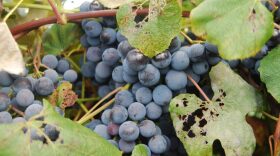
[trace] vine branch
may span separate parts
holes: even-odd
[[[14,27],[11,30],[11,32],[14,36],[22,32],[30,31],[44,25],[55,23],[57,22],[57,20],[56,16],[50,16],[52,17],[41,18],[41,19],[28,22],[22,24]],[[118,10],[101,10],[97,11],[83,12],[75,13],[65,14],[66,19],[68,19],[68,22],[76,22],[80,20],[88,18],[105,17],[115,16],[117,11]],[[136,11],[136,13],[139,15],[144,15],[148,14],[149,10],[147,9],[141,9]],[[188,17],[189,16],[189,12],[182,12],[182,16],[184,17]]]
[[[59,24],[66,24],[67,23],[67,19],[63,18],[63,17],[62,13],[61,15],[57,8],[54,2],[52,1],[54,0],[48,0],[49,3],[52,8],[53,11],[56,17],[58,25]]]

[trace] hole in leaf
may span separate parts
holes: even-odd
[[[213,143],[212,145],[213,151],[213,155],[220,156],[226,156],[225,153],[225,152],[221,144],[220,140],[216,139]]]

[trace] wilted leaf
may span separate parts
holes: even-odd
[[[65,25],[53,24],[49,29],[44,32],[43,39],[43,43],[44,51],[49,54],[53,54],[55,55],[59,54],[64,51],[68,49],[70,46],[74,46],[75,44],[79,43],[79,39],[81,34],[81,30],[79,26],[75,24],[71,23],[69,23]]]
[[[259,70],[261,79],[266,85],[268,91],[280,104],[280,73],[279,75],[280,67],[280,47],[278,47],[274,49],[266,56],[261,60],[260,66],[258,70]]]
[[[228,60],[249,58],[247,57],[254,56],[258,52],[269,39],[272,35],[273,31],[273,17],[272,15],[259,0],[209,0],[211,1],[205,0],[207,1],[202,2],[199,6],[192,10],[190,15],[192,27],[192,31],[197,35],[205,37],[210,42],[218,46],[221,57]]]
[[[69,107],[75,104],[75,103],[78,98],[78,97],[74,91],[72,89],[72,85],[71,83],[66,81],[61,83],[60,84],[49,97],[49,100],[50,102],[53,106],[57,106],[63,109],[66,109],[64,108]]]
[[[174,98],[171,102],[170,108],[171,116],[177,135],[183,143],[186,150],[190,156],[212,156],[212,145],[215,140],[219,140],[224,150],[226,155],[234,155],[238,156],[243,155],[250,155],[254,152],[256,141],[253,131],[249,124],[247,124],[245,117],[247,113],[260,111],[264,109],[263,102],[260,94],[251,86],[244,81],[240,76],[235,74],[227,65],[220,63],[211,69],[210,75],[212,88],[214,92],[214,96],[210,102],[203,101],[193,94],[182,94]]]
[[[179,34],[180,30],[181,8],[177,0],[150,0],[149,9],[148,22],[144,21],[137,24],[134,20],[135,16],[135,12],[132,11],[131,5],[127,4],[120,7],[117,13],[117,19],[120,31],[123,35],[127,37],[130,44],[134,47],[138,49],[142,52],[147,56],[152,57],[162,52],[168,48],[171,41],[175,36]]]
[[[4,70],[10,73],[15,74],[20,74],[24,72],[24,63],[22,55],[20,50],[9,29],[6,23],[2,22],[0,22],[0,42],[1,40],[0,47],[0,53],[1,51],[0,60],[0,70]]]
[[[139,144],[135,146],[132,153],[132,156],[149,156],[149,152],[147,148],[148,147],[143,144]]]
[[[6,124],[0,124],[0,132],[4,135],[0,135],[0,145],[1,155],[10,156],[33,156],[37,155],[44,156],[106,156],[121,156],[121,152],[115,147],[107,141],[96,134],[92,131],[68,119],[64,118],[54,111],[53,107],[45,100],[44,103],[44,109],[40,115],[44,115],[44,121],[32,120],[26,123]],[[40,141],[30,140],[30,134],[29,132],[30,128],[37,130],[38,135],[44,134],[42,127],[46,124],[54,126],[59,132],[58,138],[54,141],[44,143]],[[23,132],[22,128],[27,129],[26,133]]]

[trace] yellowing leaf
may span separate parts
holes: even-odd
[[[212,88],[214,92],[214,96],[210,102],[203,101],[193,94],[182,94],[172,99],[171,104],[169,108],[174,127],[179,138],[190,156],[212,156],[213,151],[212,147],[214,140],[219,140],[226,154],[231,156],[252,155],[255,148],[256,140],[252,129],[249,124],[247,124],[245,117],[248,112],[261,112],[264,108],[262,97],[255,89],[244,81],[240,76],[235,74],[226,64],[220,63],[211,69],[210,75]]]

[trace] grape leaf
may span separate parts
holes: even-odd
[[[280,47],[276,47],[266,56],[261,60],[260,66],[258,70],[259,70],[261,79],[266,85],[268,91],[280,104],[280,77],[279,73],[280,65]]]
[[[202,2],[199,6],[192,10],[190,16],[191,20],[192,30],[196,35],[201,36],[205,38],[210,42],[218,46],[221,57],[228,60],[249,58],[247,57],[254,56],[258,52],[269,39],[272,35],[273,31],[273,17],[271,13],[265,8],[259,0],[213,0]]]
[[[180,30],[181,8],[177,0],[150,0],[148,20],[143,21],[137,24],[134,20],[136,14],[132,9],[132,5],[126,4],[120,7],[117,12],[117,20],[121,33],[128,38],[129,43],[134,47],[138,49],[142,52],[148,57],[152,57],[162,52],[168,48],[171,41],[175,36],[179,34]]]
[[[146,1],[144,0],[98,0],[100,3],[106,7],[111,8],[116,8],[122,5],[130,3],[138,3]]]
[[[132,152],[132,156],[149,156],[149,152],[147,148],[148,147],[142,144],[139,144],[135,146]]]
[[[182,10],[186,11],[190,11],[194,8],[198,6],[199,4],[203,2],[203,0],[184,0],[182,4]]]
[[[46,53],[51,54],[59,54],[72,46],[79,43],[79,39],[81,35],[81,30],[79,26],[75,24],[71,23],[69,23],[65,25],[53,24],[49,29],[44,32],[43,37],[43,46]]]
[[[250,112],[259,112],[264,110],[263,100],[261,96],[253,87],[248,84],[238,75],[233,72],[228,66],[223,63],[220,63],[211,69],[210,73],[211,83],[214,94],[212,101],[208,102],[200,99],[193,94],[182,94],[172,99],[169,109],[177,135],[184,145],[186,150],[190,156],[198,156],[202,155],[207,156],[212,156],[212,145],[214,141],[218,139],[221,143],[226,155],[251,155],[254,151],[256,142],[252,128],[247,123],[245,119],[246,114]]]
[[[6,23],[2,22],[0,22],[0,42],[1,40],[0,47],[1,54],[0,56],[0,60],[1,64],[0,65],[0,71],[3,70],[13,74],[19,74],[23,73],[25,68],[24,65],[23,57],[19,48],[8,27]]]
[[[26,123],[6,124],[0,124],[0,132],[5,135],[0,135],[0,145],[1,155],[15,155],[27,156],[31,155],[50,156],[50,155],[61,156],[67,155],[68,156],[76,156],[81,155],[86,156],[121,156],[121,151],[120,151],[106,140],[102,138],[92,131],[68,119],[64,118],[54,111],[53,107],[44,99],[44,109],[38,117],[42,115],[44,116],[44,121],[36,120],[32,119]],[[42,128],[40,128],[46,124],[49,124],[53,126],[57,129],[59,133],[59,137],[54,141],[47,141],[44,143],[40,141],[34,140],[30,141],[30,135],[29,131],[31,127],[36,130],[39,135],[44,133]],[[27,130],[25,134],[23,131],[23,127],[26,131]]]

